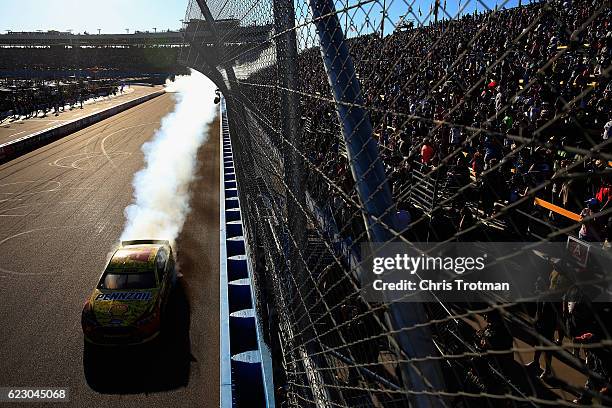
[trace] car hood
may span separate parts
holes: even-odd
[[[146,313],[150,313],[154,308],[158,297],[158,289],[109,290],[104,290],[96,289],[89,300],[96,319],[98,323],[104,326],[127,326],[132,324]]]

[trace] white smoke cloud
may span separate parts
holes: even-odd
[[[177,76],[175,82],[167,82],[166,92],[173,92],[176,99],[175,110],[163,118],[160,127],[151,140],[142,146],[145,158],[145,167],[136,173],[132,183],[134,188],[133,201],[125,210],[126,223],[120,239],[166,239],[173,242],[181,231],[186,217],[190,209],[189,204],[190,196],[189,187],[195,175],[198,149],[208,138],[208,126],[215,117],[216,107],[213,102],[215,86],[211,81],[199,72],[192,70],[190,76]]]

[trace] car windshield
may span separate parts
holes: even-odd
[[[113,290],[128,289],[148,289],[156,287],[155,277],[152,271],[143,271],[134,273],[118,272],[114,272],[110,271],[105,275],[100,285],[100,289],[109,289]]]

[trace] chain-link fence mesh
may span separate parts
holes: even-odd
[[[266,340],[273,353],[277,404],[281,406],[500,406],[561,406],[573,403],[610,405],[609,389],[612,366],[610,303],[593,303],[570,282],[559,264],[551,267],[544,284],[565,292],[564,301],[498,302],[492,297],[482,303],[435,302],[431,303],[367,302],[363,295],[360,244],[368,241],[439,242],[521,242],[566,241],[570,235],[583,245],[606,247],[612,227],[611,152],[610,147],[612,87],[609,82],[612,35],[610,3],[603,0],[538,1],[440,0],[190,0],[185,23],[184,62],[216,80],[226,98],[240,198],[248,240],[257,267],[254,276]]]

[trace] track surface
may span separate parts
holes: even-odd
[[[192,210],[178,244],[178,258],[183,276],[173,299],[171,332],[168,340],[158,347],[111,351],[93,365],[90,358],[84,358],[80,314],[84,301],[96,283],[109,251],[119,238],[124,222],[123,210],[132,198],[132,175],[143,166],[141,144],[151,138],[164,115],[174,109],[173,95],[166,94],[0,166],[0,387],[70,387],[70,403],[60,406],[132,407],[219,406],[218,242],[219,220],[219,129],[216,121],[211,128],[209,141],[199,150],[200,166],[193,188]]]
[[[164,88],[160,86],[153,86],[155,87],[134,85],[126,89],[125,93],[114,97],[106,98],[106,97],[88,101],[84,104],[83,109],[77,108],[71,110],[65,107],[65,111],[60,111],[57,116],[50,111],[44,118],[40,112],[38,117],[14,121],[11,119],[4,120],[0,125],[0,144],[8,143],[13,140],[18,139],[33,133],[89,115],[129,101],[148,94],[156,92]]]

